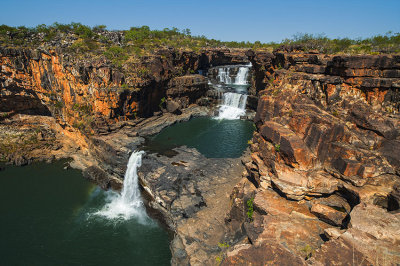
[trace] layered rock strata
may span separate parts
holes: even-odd
[[[53,117],[54,123],[60,126],[59,136],[75,141],[80,153],[86,155],[90,154],[91,141],[92,137],[110,134],[120,127],[123,121],[138,121],[152,117],[160,111],[179,114],[190,105],[198,103],[204,105],[211,104],[206,95],[208,87],[206,79],[202,76],[190,74],[201,70],[205,71],[212,65],[242,63],[248,60],[243,50],[208,49],[197,53],[171,49],[157,50],[153,56],[144,56],[135,62],[126,64],[124,68],[116,67],[103,56],[84,56],[73,54],[63,48],[41,49],[36,50],[0,47],[0,107],[1,121],[17,120],[20,114]],[[1,152],[2,160],[13,162],[12,157],[30,157],[26,150],[15,150],[5,147]]]
[[[232,195],[232,208],[227,217],[227,225],[244,234],[249,243],[235,245],[228,253],[223,265],[250,263],[262,266],[266,263],[334,265],[394,265],[400,262],[399,237],[397,233],[400,223],[398,190],[400,179],[400,125],[399,108],[400,56],[333,56],[317,54],[291,53],[256,53],[249,51],[249,56],[254,68],[253,88],[258,91],[259,99],[255,123],[257,127],[251,146],[251,160],[246,163],[246,180],[239,184]],[[251,218],[246,213],[249,203],[254,211]]]

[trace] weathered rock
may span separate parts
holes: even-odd
[[[23,155],[15,154],[17,155],[13,156],[11,160],[14,165],[19,166],[24,166],[29,164],[29,162]]]
[[[354,208],[351,214],[351,220],[352,228],[341,234],[336,234],[335,239],[329,241],[320,248],[313,256],[311,260],[311,264],[324,265],[334,263],[338,265],[347,265],[356,263],[359,265],[397,265],[400,261],[400,250],[399,246],[400,240],[399,230],[400,222],[398,215],[391,214],[381,208],[371,205],[360,204]]]
[[[314,204],[311,209],[311,212],[321,219],[321,220],[326,222],[335,226],[341,226],[343,221],[346,217],[347,215],[348,214],[342,211],[339,211],[329,206],[328,206],[321,204]]]
[[[399,101],[399,56],[333,56],[314,53],[298,53],[299,47],[287,47],[273,53],[223,49],[205,50],[198,53],[168,49],[157,51],[154,56],[144,56],[132,72],[121,72],[102,59],[76,59],[60,50],[29,50],[0,48],[0,84],[1,90],[0,109],[8,118],[1,117],[1,135],[7,148],[13,148],[17,138],[16,131],[33,136],[34,143],[25,138],[25,148],[5,158],[17,158],[17,164],[33,158],[38,160],[71,156],[75,159],[73,165],[85,170],[85,174],[104,188],[119,188],[130,152],[144,141],[143,137],[158,132],[166,126],[207,113],[204,109],[183,109],[206,95],[207,87],[204,76],[184,74],[198,70],[205,70],[214,65],[245,63],[247,56],[253,65],[252,87],[248,93],[259,96],[255,120],[257,128],[251,144],[252,157],[245,162],[248,181],[243,180],[236,186],[243,170],[239,160],[222,160],[206,159],[189,149],[178,150],[174,158],[152,155],[145,157],[140,178],[144,188],[153,200],[150,204],[161,212],[170,226],[177,234],[172,243],[173,264],[212,264],[226,252],[217,244],[228,242],[233,245],[223,263],[286,264],[303,264],[307,262],[319,265],[334,264],[399,264],[399,246],[398,225],[400,157],[397,151],[400,142]],[[159,114],[160,104],[165,96],[171,105],[170,111],[182,110],[182,114]],[[349,221],[348,229],[344,232],[331,229],[329,223],[346,228]],[[254,213],[250,219],[248,202],[254,198]],[[27,123],[21,114],[42,118]],[[206,96],[212,99],[221,97],[216,91],[208,91]],[[112,33],[117,44],[120,40],[119,33]],[[256,97],[250,98],[250,105],[254,107]],[[153,116],[147,119],[139,117]]]
[[[207,80],[204,76],[198,75],[189,75],[185,76],[174,78],[169,82],[168,87],[166,91],[167,96],[175,99],[175,105],[179,105],[182,109],[188,107],[188,105],[193,103],[202,96],[204,96],[208,88]],[[168,101],[167,103],[167,110],[168,108]],[[175,108],[178,109],[178,107]]]
[[[99,168],[95,166],[91,166],[86,168],[83,172],[83,176],[88,179],[94,183],[98,184],[102,189],[107,190],[111,188],[114,190],[121,190],[123,185],[121,180],[116,178],[112,179],[109,176],[109,175]]]
[[[218,243],[223,243],[230,240],[231,234],[225,224],[225,216],[230,206],[229,194],[240,179],[243,169],[240,158],[234,159],[208,159],[195,150],[184,147],[174,149],[175,154],[170,157],[159,154],[146,154],[143,158],[142,165],[138,172],[140,181],[146,193],[151,199],[150,206],[163,214],[166,224],[178,234],[172,244],[173,253],[180,256],[173,259],[174,263],[180,265],[189,261],[191,265],[210,264],[214,263],[219,251]]]
[[[180,106],[179,103],[175,102],[177,101],[171,100],[167,100],[166,104],[166,108],[168,112],[173,113],[178,113],[181,111],[179,110]]]
[[[221,265],[261,265],[259,266],[266,265],[307,265],[300,257],[293,254],[282,245],[273,241],[268,241],[270,242],[265,242],[259,245],[245,245],[237,246],[234,250],[227,253],[227,256],[224,260]]]
[[[351,222],[352,228],[365,232],[371,235],[377,239],[390,241],[391,243],[396,244],[400,243],[400,231],[398,230],[400,227],[400,216],[397,214],[392,214],[381,208],[373,205],[360,204],[353,209],[351,213]]]
[[[398,193],[399,161],[397,149],[399,138],[399,104],[397,94],[399,56],[334,56],[311,53],[303,53],[289,47],[272,54],[252,51],[246,52],[254,67],[253,86],[259,96],[255,122],[257,130],[253,137],[251,147],[251,161],[245,163],[248,179],[257,189],[254,193],[254,214],[252,222],[245,221],[243,225],[244,231],[252,244],[233,246],[237,253],[229,254],[226,261],[242,263],[253,254],[250,250],[256,249],[265,242],[278,243],[313,265],[361,265],[382,264],[395,265],[399,263],[398,239],[397,232],[399,201]],[[234,202],[245,203],[245,195],[237,193]],[[333,228],[329,225],[340,226],[343,230]],[[232,211],[239,209],[235,205]]]
[[[344,230],[341,230],[337,228],[333,227],[334,228],[328,228],[324,230],[324,234],[330,239],[337,239],[340,235],[344,233]]]

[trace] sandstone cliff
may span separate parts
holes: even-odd
[[[259,98],[255,123],[257,127],[251,146],[251,160],[246,163],[246,179],[239,183],[231,196],[232,208],[226,219],[227,225],[248,238],[249,242],[242,242],[229,251],[223,265],[250,263],[263,266],[266,262],[279,264],[357,265],[394,265],[400,262],[400,239],[397,233],[400,226],[399,206],[400,164],[400,122],[399,118],[400,74],[400,56],[333,56],[318,54],[290,53],[255,53],[249,50],[248,55],[254,67],[253,89],[258,92]]]
[[[54,117],[54,125],[62,126],[63,135],[67,135],[77,142],[77,146],[87,150],[90,145],[91,136],[102,134],[107,134],[113,131],[117,122],[133,120],[150,117],[156,112],[168,110],[174,112],[196,102],[205,95],[208,88],[207,82],[201,75],[192,75],[199,70],[205,71],[213,64],[242,63],[246,58],[243,50],[213,49],[204,50],[198,53],[171,49],[158,50],[151,56],[144,56],[134,62],[127,64],[122,68],[114,65],[103,56],[97,56],[89,55],[85,57],[77,56],[66,49],[57,48],[51,49],[41,49],[5,48],[0,46],[0,62],[1,66],[0,77],[0,111],[3,119],[17,119],[20,114]],[[13,157],[21,157],[9,153],[10,149],[6,147],[0,151],[3,159],[13,161]],[[26,153],[22,155],[29,157]]]

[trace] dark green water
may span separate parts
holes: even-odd
[[[179,123],[166,128],[156,135],[149,138],[146,144],[145,150],[163,153],[173,148],[185,145],[192,148],[196,148],[200,153],[209,158],[235,158],[240,157],[246,148],[254,130],[253,123],[249,121],[241,120],[220,120],[204,117],[194,118],[187,122]]]
[[[171,257],[167,233],[154,222],[145,225],[137,223],[134,218],[130,220],[115,222],[92,214],[104,206],[107,194],[84,179],[78,170],[64,170],[62,161],[51,164],[35,164],[23,167],[8,167],[0,173],[0,265],[169,265]]]

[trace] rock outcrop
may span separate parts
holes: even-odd
[[[194,103],[203,96],[205,96],[206,92],[208,89],[207,79],[201,75],[187,75],[185,76],[179,77],[171,79],[168,85],[168,89],[166,90],[166,94],[168,98],[167,101],[167,109],[168,107],[168,101],[173,101],[177,104],[177,108],[185,108]]]
[[[150,201],[150,206],[162,214],[163,219],[171,230],[176,233],[171,244],[172,258],[172,265],[212,265],[216,263],[216,258],[222,254],[223,246],[231,236],[225,225],[224,218],[224,210],[228,209],[230,203],[229,194],[240,179],[244,168],[241,162],[241,158],[232,159],[214,158],[206,158],[194,149],[181,147],[172,150],[170,156],[149,153],[144,156],[142,165],[139,170],[139,176],[141,184]]]
[[[249,50],[248,55],[254,67],[253,89],[257,91],[259,98],[255,123],[257,127],[251,146],[251,160],[246,163],[248,186],[253,186],[254,192],[241,183],[232,194],[233,202],[226,224],[239,231],[243,226],[248,243],[235,245],[227,254],[224,264],[239,264],[248,258],[255,265],[263,265],[270,260],[278,264],[286,264],[290,253],[292,264],[300,259],[299,264],[309,263],[319,265],[333,264],[338,265],[394,265],[400,263],[400,253],[398,247],[400,239],[395,232],[399,217],[398,184],[400,180],[399,163],[400,123],[399,108],[400,56],[335,56],[299,53],[255,53]],[[252,219],[246,216],[247,203],[250,198],[254,212]],[[264,260],[253,260],[254,255],[263,253],[272,255]]]

